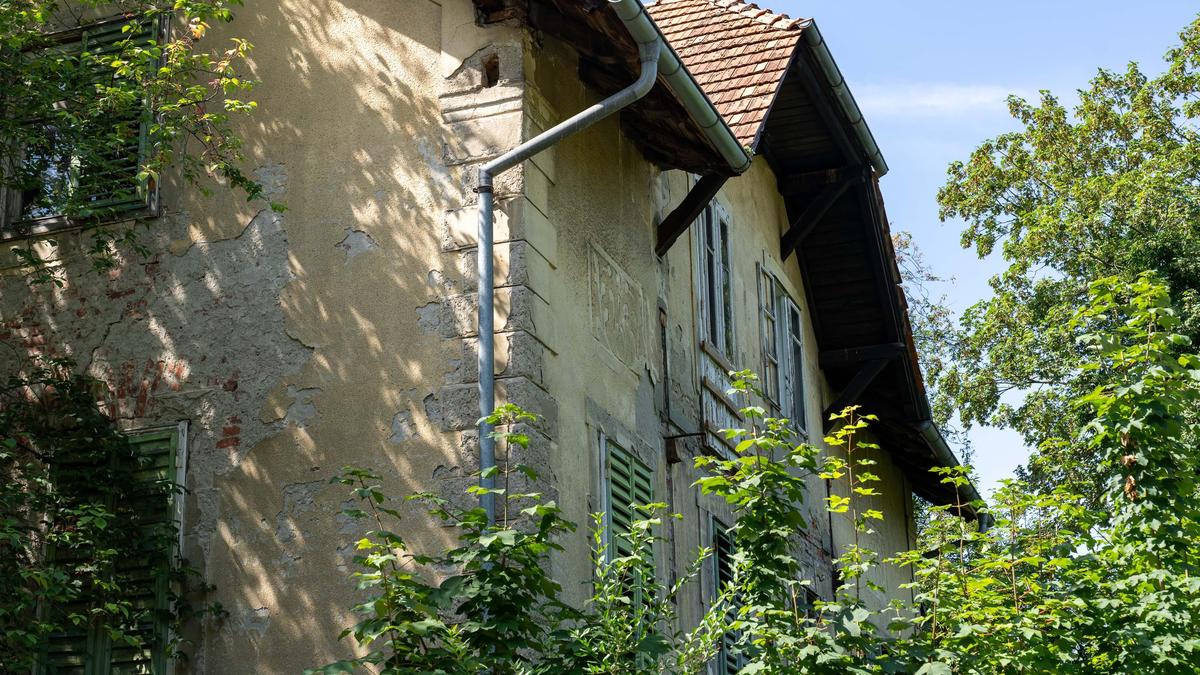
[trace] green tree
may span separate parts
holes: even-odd
[[[1094,480],[1097,456],[1086,446],[1045,443],[1048,439],[1066,437],[1082,420],[1070,402],[1099,384],[1100,373],[1077,369],[1079,327],[1070,320],[1075,309],[1085,304],[1090,280],[1115,275],[1129,282],[1148,269],[1163,279],[1181,307],[1181,334],[1200,338],[1200,138],[1195,124],[1200,108],[1200,24],[1197,20],[1180,34],[1180,45],[1166,53],[1167,70],[1153,78],[1132,62],[1123,73],[1101,69],[1071,108],[1046,90],[1035,103],[1011,97],[1008,107],[1022,128],[984,142],[963,162],[955,162],[938,196],[943,219],[959,217],[966,221],[961,243],[984,257],[999,252],[1008,268],[991,280],[992,296],[971,307],[962,317],[960,332],[949,343],[948,367],[932,372],[935,388],[950,400],[967,424],[984,423],[1011,427],[1023,434],[1028,444],[1041,450],[1028,467],[1028,476],[1042,486],[1069,484],[1098,500],[1101,490]],[[1003,400],[1010,392],[1021,400],[1013,406]]]
[[[1188,439],[1185,414],[1200,404],[1200,359],[1177,353],[1191,341],[1177,332],[1180,318],[1169,304],[1165,287],[1147,275],[1131,283],[1108,277],[1091,285],[1089,301],[1071,322],[1081,334],[1082,370],[1096,372],[1103,383],[1073,403],[1088,421],[1061,443],[1085,446],[1098,458],[1102,489],[1098,508],[1064,487],[1045,491],[1011,481],[995,495],[989,511],[996,520],[994,528],[981,534],[937,506],[920,550],[901,555],[897,561],[914,567],[918,602],[924,607],[916,633],[892,645],[907,670],[934,663],[958,673],[1200,673],[1200,559],[1194,543],[1200,534],[1200,506],[1195,483],[1200,461]],[[964,481],[961,470],[946,470],[948,483]]]

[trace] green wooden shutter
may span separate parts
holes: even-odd
[[[734,560],[735,546],[732,532],[718,520],[714,518],[712,522],[712,556],[716,589],[718,593],[734,580]],[[746,657],[735,648],[740,638],[740,633],[731,631],[723,634],[717,659],[717,674],[722,675],[731,675],[740,671],[747,663]],[[738,607],[732,604],[727,611],[727,617],[731,620],[736,618]]]
[[[146,153],[147,135],[150,119],[149,110],[144,106],[136,106],[118,118],[105,121],[97,131],[102,134],[103,147],[95,155],[78,159],[76,185],[78,201],[85,216],[101,216],[141,209],[148,205],[148,188],[137,177]],[[145,41],[157,37],[153,30],[157,24],[143,19],[107,22],[83,30],[81,44],[83,53],[91,55],[86,62],[89,84],[99,87],[113,82],[116,73],[109,64],[112,57],[121,54],[125,40]]]
[[[653,475],[650,469],[633,455],[609,440],[608,444],[608,474],[607,478],[608,500],[608,530],[611,549],[614,555],[623,556],[633,554],[629,538],[633,522],[645,516],[638,507],[653,502]]]
[[[38,673],[46,675],[159,675],[167,672],[166,640],[170,612],[169,571],[174,552],[177,529],[175,521],[176,477],[178,435],[174,430],[137,434],[130,438],[135,466],[130,467],[130,474],[135,482],[127,503],[118,507],[141,532],[140,546],[116,564],[122,590],[135,609],[145,611],[131,632],[140,639],[141,644],[113,643],[103,626],[83,626],[49,636]],[[86,610],[86,601],[75,606],[53,609],[66,612]],[[56,561],[66,560],[51,553]],[[71,466],[74,471],[83,467]]]

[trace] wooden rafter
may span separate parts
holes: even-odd
[[[819,361],[822,369],[832,369],[854,365],[867,361],[882,359],[888,360],[898,358],[907,352],[904,343],[896,342],[832,350],[822,351],[819,356]]]
[[[729,177],[717,174],[709,174],[700,178],[677,207],[668,214],[658,226],[657,233],[656,254],[661,257],[667,253],[673,244],[701,214]]]
[[[781,259],[786,260],[796,249],[804,239],[821,221],[832,206],[847,190],[864,179],[862,172],[855,172],[825,186],[805,207],[781,238],[780,249]]]
[[[825,410],[823,416],[826,434],[832,429],[831,415],[838,413],[846,407],[855,403],[874,379],[878,376],[891,361],[891,359],[874,359],[863,363],[859,370],[842,391]]]

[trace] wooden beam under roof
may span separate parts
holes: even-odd
[[[824,351],[819,354],[819,362],[822,369],[830,369],[856,365],[863,362],[881,359],[889,360],[901,357],[907,352],[906,344],[899,342],[895,342]]]
[[[657,240],[655,252],[660,257],[664,256],[675,242],[701,214],[727,180],[728,176],[716,174],[709,174],[700,178],[676,208],[669,213],[657,227]]]
[[[831,416],[842,411],[846,407],[855,404],[871,383],[884,369],[891,361],[891,359],[875,359],[863,363],[859,370],[842,391],[824,411],[823,416],[825,433],[830,432],[834,423],[830,420]]]
[[[785,261],[796,249],[804,239],[819,223],[836,201],[851,187],[865,180],[865,175],[861,170],[842,177],[836,182],[828,184],[808,203],[780,239],[780,258]]]

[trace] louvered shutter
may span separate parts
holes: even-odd
[[[78,158],[76,186],[78,203],[83,216],[101,216],[141,209],[148,205],[148,188],[136,178],[146,153],[147,132],[150,119],[148,109],[142,104],[113,119],[103,121],[98,131],[102,144],[94,155]],[[112,58],[120,55],[125,40],[143,41],[157,37],[153,32],[154,23],[142,20],[101,23],[82,32],[81,50],[90,57],[84,62],[88,84],[94,87],[112,85],[116,73],[110,64]]]
[[[734,564],[733,557],[735,550],[734,540],[731,531],[715,518],[712,521],[712,557],[714,569],[714,579],[718,593],[734,580]],[[746,665],[746,658],[736,648],[741,633],[730,631],[723,634],[717,661],[717,674],[722,675],[733,675]],[[727,618],[731,620],[736,619],[738,609],[736,605],[731,605],[727,611]]]
[[[122,516],[131,518],[140,532],[139,546],[116,564],[122,592],[141,618],[131,631],[142,644],[113,643],[102,625],[83,626],[49,636],[44,649],[40,673],[47,675],[155,675],[167,672],[166,643],[170,606],[168,573],[174,548],[175,490],[174,486],[178,435],[171,431],[136,435],[130,438],[135,466],[129,468],[134,485],[126,504],[109,506]],[[57,612],[87,612],[87,602],[80,602],[73,606],[50,608]],[[82,462],[67,462],[63,469],[76,475],[87,469]],[[72,561],[52,552],[55,562]]]
[[[647,466],[627,451],[610,441],[608,445],[608,478],[607,482],[609,513],[609,538],[614,555],[623,556],[633,554],[629,538],[633,522],[646,516],[638,507],[653,502],[653,474]]]

